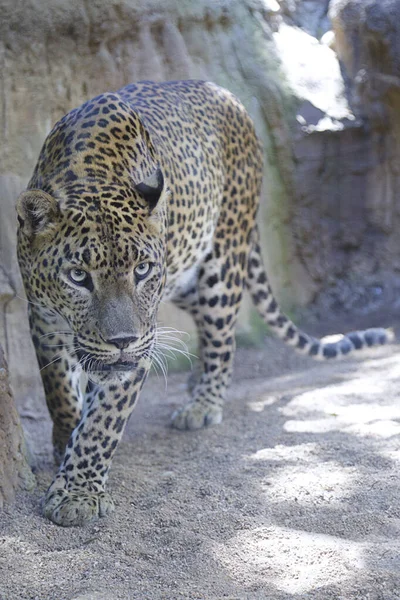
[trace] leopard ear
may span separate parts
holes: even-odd
[[[140,195],[148,204],[150,213],[154,210],[161,196],[164,186],[164,179],[163,174],[159,166],[151,175],[144,180],[138,184],[134,186],[136,190]]]
[[[17,210],[20,229],[29,237],[33,237],[34,235],[47,232],[50,226],[55,222],[59,209],[56,201],[52,196],[41,190],[28,190],[20,195],[17,201]]]

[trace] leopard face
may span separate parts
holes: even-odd
[[[165,204],[168,193],[159,169],[158,177],[153,175],[152,187],[146,183],[128,188],[114,185],[97,186],[98,203],[93,204],[92,194],[80,193],[78,203],[73,195],[59,192],[55,198],[42,191],[30,190],[21,197],[18,206],[20,223],[19,238],[19,254],[26,288],[31,302],[38,304],[51,314],[61,329],[69,332],[69,352],[77,357],[79,363],[96,383],[122,377],[134,369],[141,357],[151,357],[154,341],[157,311],[165,284],[166,218]],[[157,206],[150,206],[148,200],[149,188],[153,199],[157,196]],[[102,209],[92,210],[97,204]]]

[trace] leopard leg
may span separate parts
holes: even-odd
[[[173,426],[179,429],[197,429],[204,426],[219,423],[222,418],[223,403],[231,377],[235,343],[234,331],[246,277],[252,230],[253,231],[260,194],[262,178],[262,160],[260,146],[256,139],[251,122],[241,114],[240,119],[243,124],[243,135],[238,139],[235,133],[235,121],[227,122],[224,130],[227,140],[225,151],[228,159],[224,175],[223,188],[216,187],[214,200],[218,207],[218,217],[212,232],[212,247],[210,253],[203,260],[198,275],[199,334],[202,360],[202,372],[189,403],[173,415],[172,420]]]
[[[172,417],[172,425],[179,429],[196,429],[221,422],[224,399],[231,378],[235,344],[234,330],[241,301],[246,263],[246,258],[244,252],[240,262],[228,254],[222,257],[215,249],[205,260],[200,270],[198,280],[198,296],[196,321],[198,326],[202,368],[200,377],[192,392],[192,398],[188,404],[174,413]]]
[[[45,316],[31,309],[29,315],[32,338],[35,347],[46,397],[46,401],[53,423],[52,437],[53,441],[54,457],[56,464],[60,464],[69,438],[80,419],[83,401],[83,396],[81,388],[81,368],[71,354],[72,350],[73,336],[65,327],[65,323],[60,323],[56,317]]]
[[[150,363],[149,359],[141,359],[135,371],[128,375],[122,373],[110,382],[105,381],[92,397],[83,412],[80,423],[74,430],[68,442],[64,458],[57,474],[46,495],[44,503],[44,515],[55,523],[64,526],[82,525],[98,517],[106,516],[115,508],[110,495],[104,490],[114,453],[121,438],[128,419],[136,403],[140,391],[149,371]]]
[[[199,330],[202,319],[199,303],[199,299],[197,283],[197,278],[189,288],[189,289],[176,295],[173,299],[173,303],[178,307],[191,315],[198,329]],[[197,358],[188,378],[187,383],[188,392],[192,394],[201,376],[202,370],[202,361],[201,354],[202,348],[200,344],[198,344]]]

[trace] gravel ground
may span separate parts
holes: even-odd
[[[113,515],[82,528],[63,529],[42,518],[39,503],[52,477],[49,418],[43,405],[26,407],[24,420],[36,455],[38,487],[34,494],[21,493],[16,504],[0,515],[0,600],[116,600],[189,598],[193,599],[340,600],[394,600],[400,597],[400,411],[399,394],[400,348],[393,346],[368,353],[363,359],[325,364],[296,356],[279,342],[268,338],[259,350],[240,350],[237,354],[235,376],[222,425],[194,433],[177,432],[168,427],[170,414],[184,399],[187,373],[170,375],[167,390],[162,379],[150,378],[115,458],[108,486],[118,506]]]

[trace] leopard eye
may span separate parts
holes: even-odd
[[[150,273],[152,269],[152,264],[148,262],[145,262],[138,264],[134,270],[137,280],[141,280],[147,277]]]
[[[77,285],[81,286],[88,287],[90,286],[91,280],[90,276],[85,270],[78,268],[74,268],[70,269],[68,274],[71,281]]]

